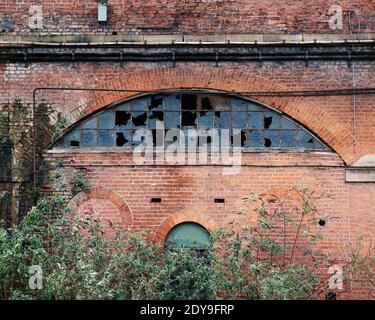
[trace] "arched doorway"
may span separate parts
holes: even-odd
[[[185,222],[177,225],[173,228],[170,231],[167,235],[165,242],[166,247],[174,246],[178,246],[200,250],[206,251],[212,247],[212,239],[210,234],[206,228],[197,223],[193,222]]]

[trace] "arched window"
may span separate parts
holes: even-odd
[[[179,224],[172,229],[171,229],[166,238],[165,243],[166,247],[175,246],[173,245],[200,250],[207,250],[211,248],[212,244],[212,240],[210,235],[208,231],[204,227],[199,224],[192,222],[185,222]]]
[[[180,129],[184,136],[182,148],[196,142],[189,140],[188,130],[194,129],[202,131],[213,129],[221,132],[228,131],[228,139],[224,140],[221,134],[214,142],[212,138],[207,139],[206,145],[225,146],[232,145],[234,141],[240,141],[241,146],[244,151],[289,150],[295,152],[330,150],[327,146],[311,133],[300,125],[286,116],[272,109],[251,101],[234,96],[191,91],[155,94],[139,97],[104,109],[77,124],[56,142],[54,148],[87,148],[98,147],[131,148],[141,143],[143,139],[138,129],[149,129],[154,139],[154,145],[156,140],[157,121],[162,121],[165,132],[171,129]],[[163,141],[165,147],[167,142]]]

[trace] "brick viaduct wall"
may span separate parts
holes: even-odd
[[[23,1],[9,0],[0,2],[0,21],[2,30],[10,34],[25,35],[46,34],[86,34],[119,32],[126,35],[151,34],[183,34],[187,35],[196,34],[297,34],[357,32],[359,19],[361,23],[361,31],[375,33],[375,14],[373,0],[358,0],[352,1],[344,0],[336,1],[332,0],[326,1],[321,0],[309,1],[265,0],[261,1],[253,0],[173,0],[169,1],[157,0],[108,0],[108,7],[109,21],[105,24],[100,24],[97,19],[97,0],[37,1],[29,0]],[[331,16],[330,9],[334,5],[341,5],[343,12],[343,29],[338,31],[330,28],[327,22]],[[30,30],[29,25],[33,23],[33,17],[36,13],[35,8],[29,9],[33,5],[41,6],[43,14],[43,28]],[[360,20],[355,13],[349,22],[349,11],[360,13]]]
[[[328,237],[322,245],[322,249],[335,252],[343,248],[343,244],[363,235],[367,245],[375,234],[375,185],[370,183],[345,183],[345,165],[350,165],[366,154],[375,154],[375,97],[371,95],[348,96],[263,98],[257,100],[283,112],[305,126],[329,145],[335,151],[329,154],[245,154],[240,175],[223,177],[221,167],[199,166],[169,166],[153,165],[139,167],[132,165],[127,152],[102,153],[98,152],[48,153],[47,157],[51,162],[62,156],[68,165],[60,170],[69,176],[73,169],[83,168],[92,184],[92,190],[78,195],[71,202],[79,211],[102,212],[102,216],[138,229],[149,228],[154,239],[162,240],[172,227],[181,221],[196,221],[209,229],[216,225],[226,225],[234,218],[245,224],[248,218],[237,214],[241,207],[241,199],[250,192],[262,193],[272,188],[306,187],[323,191],[333,195],[334,199],[326,199],[319,203],[320,212],[341,218],[330,222],[323,228]],[[221,1],[217,0],[185,1],[154,1],[109,1],[109,22],[103,26],[97,22],[96,1],[53,1],[0,1],[0,26],[4,29],[0,40],[30,37],[72,35],[73,39],[88,40],[87,36],[114,32],[135,38],[140,35],[209,35],[242,34],[290,35],[327,33],[337,36],[341,33],[349,33],[348,14],[350,10],[360,9],[361,13],[369,17],[362,26],[362,31],[369,34],[375,32],[370,17],[375,14],[373,1],[308,1],[287,1],[281,0],[271,1]],[[218,67],[210,63],[140,63],[28,63],[0,63],[0,103],[5,104],[18,95],[26,105],[31,106],[33,89],[40,86],[63,87],[119,88],[151,91],[184,88],[210,89],[238,93],[249,91],[335,89],[357,87],[374,87],[375,62],[356,62],[349,67],[347,62],[310,62],[307,66],[303,62],[271,63],[220,63]],[[41,91],[37,94],[38,103],[44,103],[67,117],[70,125],[101,108],[136,94],[111,93]],[[329,7],[339,3],[344,9],[344,30],[330,30],[327,21]],[[43,5],[43,30],[28,28],[29,5]],[[352,293],[342,298],[372,298],[371,293],[353,284]],[[162,197],[162,203],[149,203],[152,197]],[[214,198],[226,198],[225,204],[214,203]]]

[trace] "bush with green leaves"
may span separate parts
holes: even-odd
[[[88,217],[74,217],[65,206],[64,198],[57,196],[39,201],[19,224],[7,229],[0,227],[0,299],[185,299],[189,300],[212,299],[313,299],[319,296],[322,280],[318,271],[324,256],[313,247],[317,236],[303,232],[299,222],[287,216],[287,210],[280,209],[281,203],[273,203],[274,210],[271,212],[263,202],[258,209],[262,223],[257,227],[217,229],[212,235],[214,249],[203,252],[177,246],[164,247],[160,244],[150,243],[147,239],[147,231],[137,232],[114,225],[104,226],[98,221]],[[39,290],[29,289],[30,272],[29,268],[36,265],[41,266],[43,273],[43,288]],[[316,211],[311,198],[307,195],[300,207],[305,219]],[[368,268],[375,262],[353,254],[349,262],[352,268],[359,262]],[[286,224],[296,224],[297,231],[296,237],[286,243],[283,236],[287,229]],[[299,243],[299,238],[308,239],[307,244]],[[282,228],[275,220],[283,221]]]

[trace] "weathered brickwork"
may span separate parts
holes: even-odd
[[[288,96],[278,97],[255,96],[248,93],[256,91],[329,90],[375,87],[375,63],[373,58],[361,61],[340,61],[236,62],[128,62],[65,62],[28,62],[26,58],[24,63],[0,62],[0,106],[8,105],[17,95],[31,114],[33,90],[39,87],[73,88],[128,89],[136,92],[39,90],[36,94],[36,110],[44,110],[42,114],[37,114],[37,152],[50,144],[54,126],[58,118],[66,118],[68,127],[109,105],[138,96],[141,91],[152,92],[167,90],[192,89],[212,90],[252,99],[280,111],[308,129],[331,148],[330,152],[308,153],[243,153],[241,172],[237,175],[226,176],[222,174],[222,166],[198,165],[162,165],[151,162],[141,166],[134,164],[131,152],[109,150],[50,150],[45,155],[46,163],[56,163],[63,158],[64,164],[59,170],[65,180],[72,180],[76,170],[83,170],[92,186],[89,190],[75,194],[68,190],[62,192],[73,211],[78,214],[90,214],[140,230],[148,229],[151,240],[163,241],[171,228],[182,222],[189,221],[197,222],[209,230],[217,226],[226,226],[234,219],[242,224],[257,223],[256,217],[238,213],[243,207],[242,199],[252,192],[261,194],[273,189],[307,188],[330,194],[333,198],[321,199],[318,204],[320,215],[334,217],[323,227],[318,227],[327,235],[321,244],[323,250],[334,254],[345,248],[345,244],[363,236],[363,244],[373,246],[375,233],[375,183],[346,183],[346,169],[364,156],[375,153],[375,95]],[[341,1],[231,0],[193,0],[175,1],[153,0],[108,0],[108,23],[100,24],[97,18],[97,0],[72,1],[0,1],[0,42],[21,41],[44,41],[105,42],[117,40],[149,41],[153,35],[153,41],[222,41],[230,38],[239,41],[278,41],[282,35],[286,40],[313,40],[324,34],[328,40],[371,39],[375,34],[375,3],[371,0]],[[374,299],[373,293],[352,281],[349,293],[339,295],[339,299]],[[343,28],[338,30],[330,28],[328,21],[332,4],[343,8]],[[32,142],[30,129],[28,139],[13,146],[31,162]],[[32,5],[41,6],[43,18],[41,28],[30,25],[34,13],[29,10]],[[0,191],[13,188],[16,195],[18,183],[7,181],[11,185],[0,184]],[[48,193],[56,190],[55,186],[46,184],[44,188]],[[215,203],[216,198],[225,199],[225,203]],[[38,163],[38,168],[42,171],[48,167]],[[161,202],[151,202],[151,198],[161,198]],[[361,21],[360,31],[358,27],[359,17]],[[28,119],[28,127],[33,123]]]
[[[309,1],[265,0],[261,1],[253,0],[174,0],[170,1],[158,0],[108,0],[108,23],[100,24],[97,17],[97,1],[93,0],[45,1],[0,1],[1,27],[4,32],[20,34],[84,34],[121,32],[129,35],[150,34],[242,34],[246,33],[267,34],[324,33],[338,33],[329,29],[330,8],[334,5],[342,5],[344,21],[344,32],[349,33],[351,24],[353,32],[358,32],[358,16],[354,13],[349,24],[349,12],[360,12],[361,26],[361,31],[375,32],[375,19],[374,4],[372,0]],[[36,9],[29,9],[31,5],[42,6],[43,18],[43,28],[30,30],[29,25],[33,23]]]

